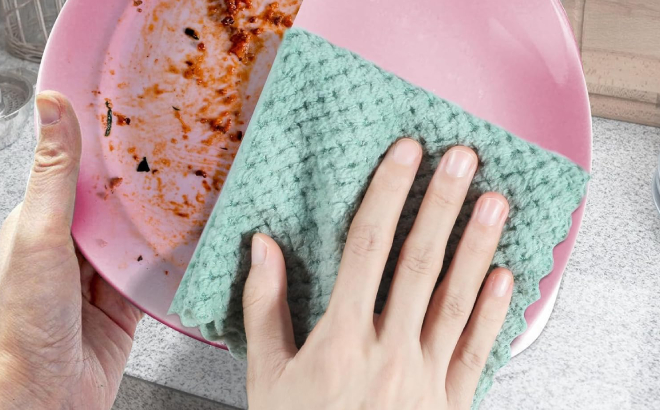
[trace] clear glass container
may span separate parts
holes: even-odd
[[[34,93],[34,86],[37,78],[36,74],[26,69],[16,69],[18,70],[8,71],[0,70],[0,150],[4,149],[16,141],[25,125],[31,120],[30,115],[30,107],[33,103]]]
[[[20,58],[35,62],[40,62],[46,42],[55,21],[63,5],[66,0],[0,0],[0,5],[5,19],[6,41],[7,51]]]

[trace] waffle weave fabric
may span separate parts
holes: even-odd
[[[538,282],[553,269],[553,248],[568,236],[572,212],[578,207],[586,191],[588,174],[568,159],[535,146],[382,69],[356,55],[304,30],[294,28],[287,31],[241,146],[169,311],[179,315],[184,326],[199,328],[206,339],[224,341],[234,356],[245,357],[246,345],[241,302],[243,287],[250,265],[250,239],[258,231],[273,237],[281,245],[287,265],[288,295],[296,339],[299,346],[325,311],[336,277],[347,231],[375,168],[390,145],[403,136],[418,140],[424,149],[423,161],[401,217],[376,304],[377,312],[383,307],[399,250],[409,230],[430,179],[443,153],[452,146],[463,145],[475,149],[481,161],[451,238],[445,260],[450,260],[475,202],[482,192],[497,191],[508,199],[511,211],[492,265],[508,267],[515,277],[513,298],[504,325],[491,351],[476,393],[473,407],[477,407],[492,383],[494,373],[510,359],[510,344],[525,328],[524,310],[539,297]]]

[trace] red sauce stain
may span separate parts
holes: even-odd
[[[116,124],[119,126],[130,125],[131,121],[132,120],[128,117],[125,117],[127,116],[115,112],[114,114],[116,118]]]
[[[112,193],[114,190],[122,184],[123,180],[123,178],[118,177],[114,177],[109,180],[108,187]]]
[[[227,174],[226,171],[225,171],[221,169],[217,169],[214,174],[212,178],[212,186],[215,190],[219,191],[221,188]]]
[[[232,94],[224,99],[223,102],[225,104],[230,105],[236,103],[238,99],[238,95],[236,94]]]
[[[183,77],[187,79],[191,79],[195,80],[198,85],[205,86],[208,84],[204,79],[204,72],[205,53],[201,53],[196,56],[190,58],[185,61],[186,68],[183,72]]]
[[[167,142],[165,141],[161,141],[154,144],[154,148],[152,152],[153,156],[157,157],[158,156],[162,155],[165,151],[167,146]]]
[[[250,32],[240,29],[232,35],[230,39],[231,43],[232,43],[229,52],[237,56],[240,61],[242,61],[248,55],[250,43],[252,38],[252,34]]]
[[[182,119],[180,111],[174,110],[174,115],[176,119],[180,122],[182,129],[183,133],[188,133],[191,131],[191,127]],[[182,137],[187,140],[187,138],[186,134]]]
[[[125,77],[117,78],[122,100],[122,110],[141,117],[122,130],[122,140],[128,142],[128,148],[123,148],[115,142],[115,155],[123,155],[127,169],[133,169],[146,155],[152,170],[121,190],[122,200],[132,201],[137,212],[147,212],[151,217],[143,220],[154,241],[166,244],[155,249],[157,253],[198,237],[227,176],[228,171],[245,131],[244,101],[257,99],[259,91],[251,88],[250,80],[256,60],[261,64],[260,53],[277,40],[291,23],[301,0],[194,0],[207,7],[196,8],[187,19],[175,17],[185,2],[177,0],[160,0],[147,10],[147,19],[142,28],[143,43],[136,48],[130,63],[130,73],[116,72]],[[188,26],[197,32],[198,40],[186,35],[184,31]],[[115,125],[125,125],[122,120],[123,114],[115,112]],[[193,179],[181,179],[192,175]]]
[[[293,17],[282,12],[279,9],[280,6],[278,2],[273,2],[267,6],[264,12],[261,16],[262,20],[273,25],[278,26],[291,27],[293,24]]]
[[[157,97],[169,91],[167,91],[160,88],[158,83],[157,83],[144,89],[142,94],[138,95],[137,98],[144,99],[144,98],[153,97]]]

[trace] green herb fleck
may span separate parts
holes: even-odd
[[[109,100],[106,100],[105,104],[108,110],[107,113],[107,123],[105,133],[106,138],[110,135],[112,126],[112,121],[113,117],[112,110]]]

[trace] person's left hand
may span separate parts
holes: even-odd
[[[72,106],[61,94],[45,92],[37,96],[36,105],[40,122],[39,140],[24,202],[11,212],[0,231],[0,401],[2,409],[110,409],[115,398],[132,344],[134,331],[143,314],[106,283],[76,251],[70,234],[81,151],[80,129]]]

